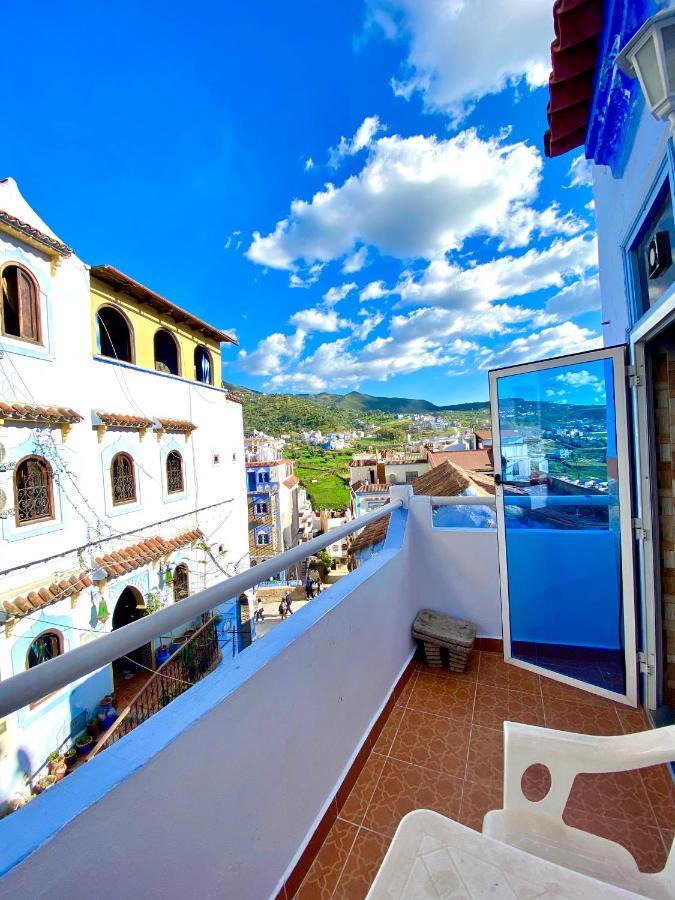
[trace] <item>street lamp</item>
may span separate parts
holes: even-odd
[[[645,22],[617,56],[616,62],[618,67],[630,77],[638,79],[651,113],[661,121],[669,120],[671,128],[675,132],[675,9],[668,9],[658,13]]]

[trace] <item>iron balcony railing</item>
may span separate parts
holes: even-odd
[[[91,752],[89,759],[118,740],[157,712],[208,674],[221,659],[217,633],[218,616],[212,616],[167,660],[160,666],[124,709],[118,711],[118,717],[110,728],[101,736]]]
[[[403,498],[396,498],[382,507],[263,562],[245,571],[182,600],[34,667],[19,673],[0,683],[0,719],[91,673],[164,634],[170,633],[205,613],[216,608],[227,599],[238,597],[247,590],[289,568],[345,537],[384,517],[405,504]]]

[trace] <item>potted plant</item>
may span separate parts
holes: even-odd
[[[62,779],[65,776],[67,769],[64,756],[55,750],[50,754],[49,765],[49,774],[53,775],[57,781]]]
[[[117,717],[117,713],[113,705],[113,697],[108,695],[100,700],[100,710],[98,714],[98,719],[100,730],[105,731],[113,724]]]
[[[94,739],[90,733],[86,732],[78,737],[76,741],[76,752],[79,757],[86,757],[91,750],[94,742]]]
[[[35,794],[39,794],[51,787],[55,784],[57,779],[54,775],[49,774],[40,778],[33,788]]]
[[[95,715],[89,722],[87,725],[86,732],[95,740],[100,736],[101,726],[99,718]]]
[[[161,665],[168,660],[171,654],[168,644],[162,644],[157,647],[155,654],[157,667]]]
[[[64,757],[65,765],[68,770],[72,769],[77,761],[77,752],[75,747],[71,747],[65,752]]]

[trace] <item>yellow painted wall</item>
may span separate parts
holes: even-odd
[[[90,283],[91,291],[91,309],[92,353],[97,354],[95,319],[99,307],[106,304],[113,306],[125,313],[133,328],[134,359],[137,366],[155,371],[154,352],[154,335],[158,328],[163,328],[170,332],[178,340],[180,356],[180,376],[195,380],[194,363],[194,350],[199,345],[204,346],[210,351],[213,365],[213,383],[217,388],[221,386],[222,368],[220,346],[218,342],[190,329],[183,323],[178,323],[171,317],[160,313],[152,307],[141,303],[133,298],[115,291],[111,286],[92,278]]]

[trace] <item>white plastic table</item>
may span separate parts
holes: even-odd
[[[584,898],[603,900],[609,898],[634,898],[642,896],[573,871],[496,840],[429,810],[417,810],[405,816],[400,823],[380,869],[367,896],[367,900],[444,900],[448,898],[523,898],[547,898],[577,900]]]

